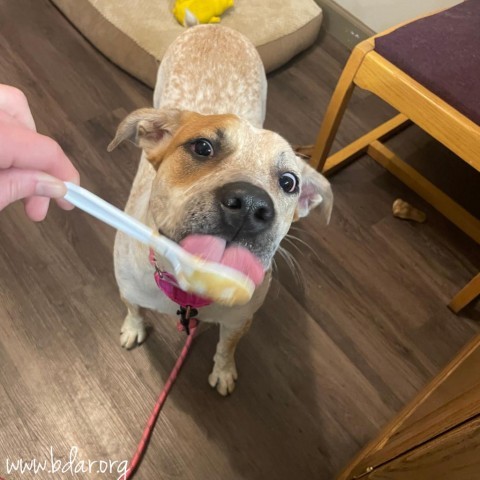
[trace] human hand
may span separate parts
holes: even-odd
[[[66,210],[74,207],[62,198],[67,191],[62,181],[69,181],[79,184],[79,174],[56,141],[46,136],[37,133],[34,121],[25,95],[16,88],[0,84],[0,211],[8,205],[23,198],[28,217],[35,221],[43,220],[47,214],[50,198],[56,199],[59,206]]]

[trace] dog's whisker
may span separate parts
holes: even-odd
[[[298,226],[293,226],[293,224],[290,228],[290,232],[292,230],[308,236],[314,239],[316,238],[314,234],[310,231]]]
[[[303,282],[302,277],[300,273],[300,269],[298,263],[293,256],[288,250],[284,250],[283,255],[283,257],[290,269],[297,285],[303,285]]]
[[[272,278],[276,278],[279,282],[280,280],[280,271],[277,262],[275,258],[272,258]]]
[[[299,284],[303,286],[304,285],[303,278],[301,278],[301,274],[302,270],[300,264],[293,254],[293,253],[288,250],[284,247],[284,254],[288,255],[290,263],[290,264],[294,266],[297,272],[297,276],[299,280]],[[290,245],[298,252],[303,256],[305,256],[305,252],[303,251],[296,245],[294,243],[291,239],[286,237],[285,236],[284,239]],[[291,270],[293,270],[291,266]]]
[[[293,247],[297,252],[303,256],[305,255],[304,251],[301,250],[293,241],[290,235],[287,234],[284,238],[283,240]]]
[[[291,234],[292,230],[296,233],[301,234],[303,237],[304,235],[306,236],[313,241],[316,241],[318,238],[310,231],[306,230],[302,228],[296,227],[291,226],[290,231],[289,229],[289,234]],[[298,236],[295,238],[299,238]]]
[[[290,261],[297,273],[297,275],[300,281],[300,283],[303,283],[302,270],[300,265],[298,261],[293,254],[286,249],[284,249],[284,253],[286,253],[290,260]]]
[[[277,273],[278,273],[278,268],[275,258],[273,258],[272,261],[272,274]]]
[[[293,240],[295,240],[310,250],[317,259],[317,260],[321,260],[319,255],[312,246],[302,239],[296,236],[291,234],[287,234],[285,238],[289,239],[292,245],[293,245]],[[298,250],[299,247],[295,245]],[[304,252],[301,253],[304,254]]]
[[[281,255],[291,272],[297,284],[303,287],[304,285],[304,280],[301,274],[301,270],[300,266],[298,262],[290,252],[284,248],[280,246],[277,251]]]
[[[272,258],[272,278],[275,278],[275,274],[277,277],[277,279],[275,291],[274,293],[271,289],[270,292],[277,297],[279,296],[280,290],[280,282],[279,280],[280,272],[276,261],[275,258]]]

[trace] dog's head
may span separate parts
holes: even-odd
[[[246,121],[234,115],[204,115],[172,109],[140,109],[127,116],[119,126],[115,137],[108,148],[109,152],[125,139],[131,140],[144,150],[147,158],[156,171],[150,199],[150,209],[159,231],[177,242],[192,234],[205,234],[220,237],[231,243],[245,247],[259,259],[265,269],[269,268],[274,254],[293,221],[306,216],[313,207],[321,208],[321,221],[325,224],[329,222],[333,197],[329,182],[305,162],[297,157],[288,143],[276,133],[256,128]]]

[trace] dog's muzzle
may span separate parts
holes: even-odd
[[[241,232],[242,236],[254,236],[265,231],[272,226],[275,216],[275,209],[272,199],[266,191],[252,184],[245,182],[234,182],[224,185],[216,191],[220,213],[222,234],[231,239]]]

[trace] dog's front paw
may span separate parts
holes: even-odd
[[[130,349],[140,344],[145,340],[146,336],[146,330],[142,319],[136,318],[129,314],[126,317],[121,329],[120,338],[120,342],[121,346],[127,349]]]
[[[211,387],[214,388],[216,387],[217,391],[223,396],[230,394],[234,391],[235,385],[235,380],[237,380],[238,376],[234,360],[227,363],[221,367],[215,361],[215,364],[211,374],[209,376],[208,380]]]

